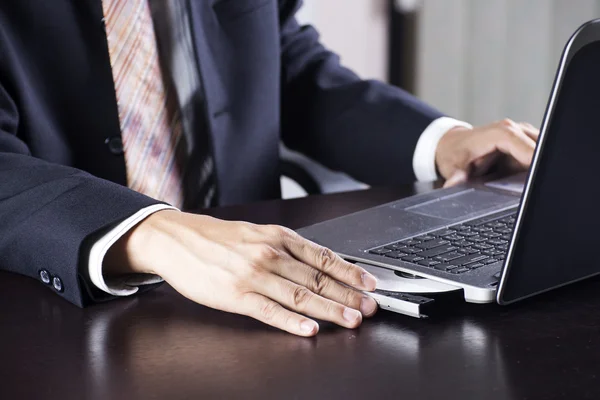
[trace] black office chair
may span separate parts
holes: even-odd
[[[323,193],[322,189],[320,185],[309,172],[300,165],[299,164],[289,160],[281,160],[280,167],[281,175],[290,179],[297,183],[308,195],[314,195]]]
[[[281,144],[280,149],[281,158],[280,165],[282,178],[288,178],[299,186],[299,190],[304,192],[308,195],[331,193],[364,189],[368,186],[351,178],[345,174],[333,171],[299,153],[290,150]],[[284,179],[282,179],[283,196],[286,198]],[[294,197],[305,193],[293,193],[292,196]]]

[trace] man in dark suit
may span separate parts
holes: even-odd
[[[223,221],[178,211],[217,204],[224,205],[279,197],[278,145],[280,140],[331,168],[341,170],[369,184],[394,184],[441,176],[453,185],[503,159],[524,168],[530,163],[537,136],[536,128],[507,120],[478,128],[446,117],[401,90],[373,81],[364,81],[338,64],[338,58],[319,43],[315,29],[300,26],[293,16],[301,4],[300,0],[46,0],[0,1],[0,269],[37,278],[67,300],[79,306],[137,292],[141,288],[165,280],[185,296],[207,306],[251,316],[292,333],[307,336],[317,334],[318,324],[302,314],[352,328],[376,310],[376,303],[359,291],[375,289],[374,277],[284,228]]]

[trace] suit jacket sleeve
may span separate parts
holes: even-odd
[[[320,44],[318,35],[313,27],[300,27],[294,16],[301,4],[300,0],[280,0],[282,83],[282,135],[284,143],[290,148],[301,152],[334,170],[341,170],[364,182],[373,185],[405,183],[414,182],[415,178],[412,166],[412,157],[419,137],[431,122],[443,115],[404,91],[381,82],[361,80],[357,75],[340,65],[338,57]]]
[[[90,242],[95,235],[133,214],[142,208],[158,202],[119,185],[100,179],[79,170],[54,164],[32,157],[26,143],[18,137],[19,112],[7,90],[0,84],[0,270],[19,273],[39,280],[39,271],[43,269],[62,280],[64,290],[59,294],[76,305],[83,306],[91,300],[93,291],[85,275],[84,268],[79,268],[89,250]],[[47,287],[55,292],[51,284]]]

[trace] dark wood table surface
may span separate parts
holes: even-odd
[[[347,330],[323,323],[316,339],[299,338],[270,328],[248,318],[207,309],[183,298],[166,285],[139,296],[82,309],[72,306],[32,279],[0,273],[0,399],[207,399],[211,398],[338,399],[386,398],[401,399],[600,399],[600,280],[591,280],[549,293],[510,307],[465,304],[434,318],[421,320],[381,311],[357,330]],[[429,185],[422,185],[313,197],[212,210],[210,214],[229,219],[241,219],[262,223],[277,223],[296,228],[430,189]]]

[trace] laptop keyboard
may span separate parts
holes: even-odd
[[[516,216],[516,209],[497,213],[456,225],[373,249],[369,253],[393,259],[397,259],[422,266],[454,274],[462,274],[492,264],[505,260],[509,243],[512,237]]]

